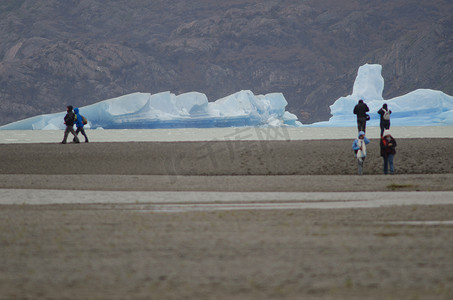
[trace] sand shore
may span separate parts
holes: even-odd
[[[142,211],[133,205],[85,204],[43,205],[19,205],[0,205],[0,299],[354,299],[449,299],[453,297],[452,274],[453,222],[453,205],[403,206],[355,209],[323,209],[215,211],[176,213],[157,213]],[[67,196],[77,198],[77,190],[122,191],[208,191],[275,192],[286,191],[309,192],[354,192],[371,193],[375,191],[453,191],[453,139],[399,139],[395,162],[397,175],[383,175],[377,140],[372,140],[368,150],[364,176],[357,176],[355,160],[351,148],[352,140],[209,142],[51,144],[0,144],[0,189],[67,189]]]
[[[296,175],[356,175],[356,162],[351,146],[353,140],[308,140],[306,141],[249,141],[169,142],[103,143],[61,144],[0,144],[1,163],[0,174],[21,174],[66,175],[89,174],[132,175]],[[453,174],[453,139],[398,139],[397,154],[394,161],[398,174]],[[368,154],[363,172],[367,175],[382,175],[382,160],[380,156],[379,141],[372,138],[367,148]]]
[[[365,162],[364,176],[358,177],[355,157],[351,149],[352,141],[340,140],[220,142],[164,142],[61,144],[0,144],[1,163],[0,168],[0,188],[20,188],[155,191],[161,190],[176,191],[296,191],[300,192],[323,191],[384,191],[397,188],[408,190],[453,190],[453,139],[399,139],[395,160],[396,176],[383,175],[382,161],[377,140],[372,140],[368,147],[368,156]]]

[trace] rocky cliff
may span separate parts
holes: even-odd
[[[288,110],[296,115],[305,123],[329,119],[329,107],[337,98],[351,93],[357,68],[364,63],[382,63],[385,81],[384,98],[401,95],[417,88],[438,89],[453,95],[453,3],[448,0],[380,0],[376,1],[316,0],[267,0],[261,1],[243,0],[221,1],[198,0],[190,1],[138,0],[132,1],[58,0],[3,0],[0,4],[0,125],[35,115],[63,111],[66,105],[83,106],[106,99],[138,91],[154,93],[169,90],[177,94],[190,91],[204,92],[212,101],[243,89],[250,89],[256,94],[282,91],[289,103]]]

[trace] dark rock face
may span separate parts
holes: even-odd
[[[261,1],[243,0],[221,1],[198,0],[192,1],[131,1],[121,0],[109,1],[79,0],[57,1],[5,0],[0,3],[0,125],[39,114],[64,111],[66,105],[83,106],[106,99],[138,91],[154,93],[168,90],[177,94],[190,91],[204,92],[211,101],[244,89],[250,89],[256,94],[282,91],[289,103],[287,109],[298,116],[303,123],[325,120],[330,116],[329,106],[338,98],[351,93],[353,83],[358,67],[365,63],[382,63],[385,82],[384,98],[395,97],[418,88],[431,88],[453,94],[453,3],[449,0],[420,0],[416,5],[410,0],[352,1],[331,0],[323,1],[269,0]]]

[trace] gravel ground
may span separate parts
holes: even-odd
[[[0,205],[0,299],[451,299],[453,295],[453,205],[394,206],[377,208],[214,211],[171,213],[158,213],[136,209],[130,204],[5,205]],[[20,144],[0,145],[0,189],[68,189],[68,197],[77,198],[77,189],[108,191],[269,191],[329,192],[346,191],[369,193],[376,191],[453,191],[453,139],[400,139],[396,159],[397,175],[381,175],[381,163],[376,140],[371,140],[364,176],[357,176],[351,148],[352,141],[336,140],[329,141],[136,143],[44,144]]]

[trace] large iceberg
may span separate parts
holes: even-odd
[[[391,117],[392,126],[422,126],[453,125],[453,97],[439,91],[424,89],[419,89],[402,96],[386,100],[383,99],[384,79],[381,74],[382,66],[377,64],[365,64],[359,68],[353,87],[353,91],[351,95],[339,98],[330,107],[332,117],[327,121],[306,125],[302,125],[294,114],[285,111],[287,102],[282,93],[274,93],[263,95],[255,95],[250,91],[241,91],[213,102],[209,102],[205,94],[194,92],[177,95],[167,92],[154,94],[144,93],[135,93],[103,101],[87,106],[81,107],[80,111],[89,121],[87,128],[122,129],[175,128],[200,128],[253,126],[258,127],[278,127],[285,126],[298,127],[302,126],[323,127],[347,127],[356,126],[356,117],[352,112],[359,99],[363,99],[370,109],[368,126],[379,126],[380,119],[377,112],[386,102],[392,112]],[[38,116],[1,126],[0,130],[51,130],[64,129],[63,119],[65,112]]]
[[[377,112],[385,102],[392,112],[391,117],[391,122],[392,126],[424,126],[453,125],[453,97],[439,91],[427,89],[419,89],[405,95],[386,100],[384,100],[382,94],[384,87],[384,80],[381,74],[382,66],[378,64],[365,64],[359,68],[357,76],[354,83],[352,95],[340,98],[333,103],[330,107],[332,116],[329,121],[314,123],[309,126],[320,126],[343,127],[356,126],[356,117],[353,113],[354,107],[361,98],[368,106],[370,110],[369,114],[371,119],[367,122],[367,126],[379,126],[380,118]]]
[[[164,92],[155,94],[143,93],[135,93],[99,102],[88,106],[80,107],[80,113],[88,119],[88,128],[119,129],[181,128],[189,127],[194,128],[229,127],[254,126],[270,126],[274,127],[287,126],[302,126],[295,115],[285,111],[287,102],[282,93],[274,93],[263,95],[255,95],[250,91],[242,91],[210,103],[205,94],[194,92],[182,94],[177,96],[169,92]],[[64,129],[63,119],[66,112],[51,114],[41,115],[5,125],[0,128],[6,130],[51,130]]]

